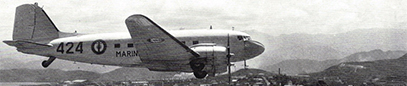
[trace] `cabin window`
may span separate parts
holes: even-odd
[[[193,41],[193,45],[196,44],[200,43],[198,42],[200,41]]]
[[[114,44],[114,48],[120,48],[120,44]]]
[[[129,48],[134,47],[134,44],[132,43],[128,43],[127,45]]]

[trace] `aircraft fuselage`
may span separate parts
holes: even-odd
[[[24,49],[18,50],[25,53],[33,54],[50,57],[51,56],[61,59],[94,64],[109,65],[132,67],[144,67],[145,65],[141,59],[142,57],[139,56],[137,48],[135,47],[138,43],[134,42],[127,31],[122,33],[110,33],[94,34],[74,36],[70,37],[60,38],[53,40],[49,43],[53,46],[48,48],[42,49]],[[232,62],[241,61],[245,59],[249,59],[254,57],[260,54],[264,51],[264,47],[260,43],[250,40],[250,36],[245,33],[237,31],[221,30],[179,30],[175,31],[169,31],[170,35],[171,34],[187,46],[192,47],[195,45],[209,43],[214,45],[212,46],[225,46],[226,48],[228,37],[230,41],[231,52],[235,54],[231,59]],[[159,57],[155,58],[147,58],[150,60],[158,61],[162,60],[165,61],[169,61],[164,57]],[[164,40],[151,40],[154,41],[166,41]],[[226,59],[226,53],[223,53],[223,55]],[[246,50],[251,46],[253,49]],[[260,48],[257,51],[254,48]],[[203,53],[201,56],[206,57]],[[255,52],[253,53],[247,53],[249,52]]]
[[[16,47],[19,52],[49,57],[48,60],[44,60],[41,64],[44,68],[48,67],[56,58],[60,59],[93,64],[110,65],[126,67],[143,67],[153,71],[166,71],[193,72],[195,77],[200,78],[204,78],[209,74],[214,77],[216,73],[226,72],[226,68],[230,62],[234,62],[252,58],[261,54],[265,49],[261,43],[251,40],[249,35],[243,32],[228,30],[187,30],[167,31],[147,17],[140,14],[135,14],[128,17],[125,21],[128,31],[123,33],[82,34],[74,33],[68,33],[59,31],[44,10],[36,4],[24,4],[17,7],[15,17],[12,40],[4,40],[3,42],[11,46]]]

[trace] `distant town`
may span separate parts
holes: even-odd
[[[180,77],[176,78],[148,79],[129,80],[119,81],[100,81],[81,79],[70,80],[66,80],[58,82],[42,82],[34,83],[36,82],[30,83],[21,83],[15,82],[14,84],[22,85],[37,86],[224,86],[228,85],[239,86],[337,86],[352,85],[363,86],[384,85],[399,86],[403,86],[407,85],[407,82],[399,79],[395,76],[390,80],[372,79],[377,81],[352,82],[348,81],[348,79],[339,77],[313,77],[309,75],[289,75],[278,73],[273,73],[258,69],[242,69],[232,73],[232,79],[230,83],[228,81],[228,74],[219,75],[215,77],[208,77],[204,79],[188,78],[184,78]],[[1,85],[10,85],[10,83],[6,84],[2,83]],[[392,78],[391,76],[387,78]]]

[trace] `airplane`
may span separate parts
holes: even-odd
[[[81,34],[76,32],[72,33],[64,32],[59,31],[44,10],[36,4],[24,4],[17,7],[16,9],[12,40],[2,41],[10,46],[15,46],[17,51],[27,54],[31,54],[48,57],[48,60],[44,60],[41,64],[44,68],[48,67],[56,58],[64,60],[94,64],[118,66],[125,67],[146,68],[152,71],[184,72],[193,73],[195,77],[201,79],[209,75],[214,77],[216,73],[222,73],[227,71],[226,67],[228,66],[226,55],[233,55],[230,59],[231,62],[237,62],[253,58],[264,52],[265,48],[260,42],[252,40],[248,34],[239,31],[227,30],[216,30],[212,29],[202,30],[181,30],[167,31],[162,28],[144,15],[136,14],[130,16],[124,21],[129,32],[115,33]]]

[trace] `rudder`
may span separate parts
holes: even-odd
[[[16,9],[14,24],[13,36],[13,40],[23,40],[36,42],[43,43],[48,42],[59,37],[58,31],[59,33],[59,31],[45,12],[41,7],[39,7],[37,3],[33,4],[26,4],[18,6]]]

